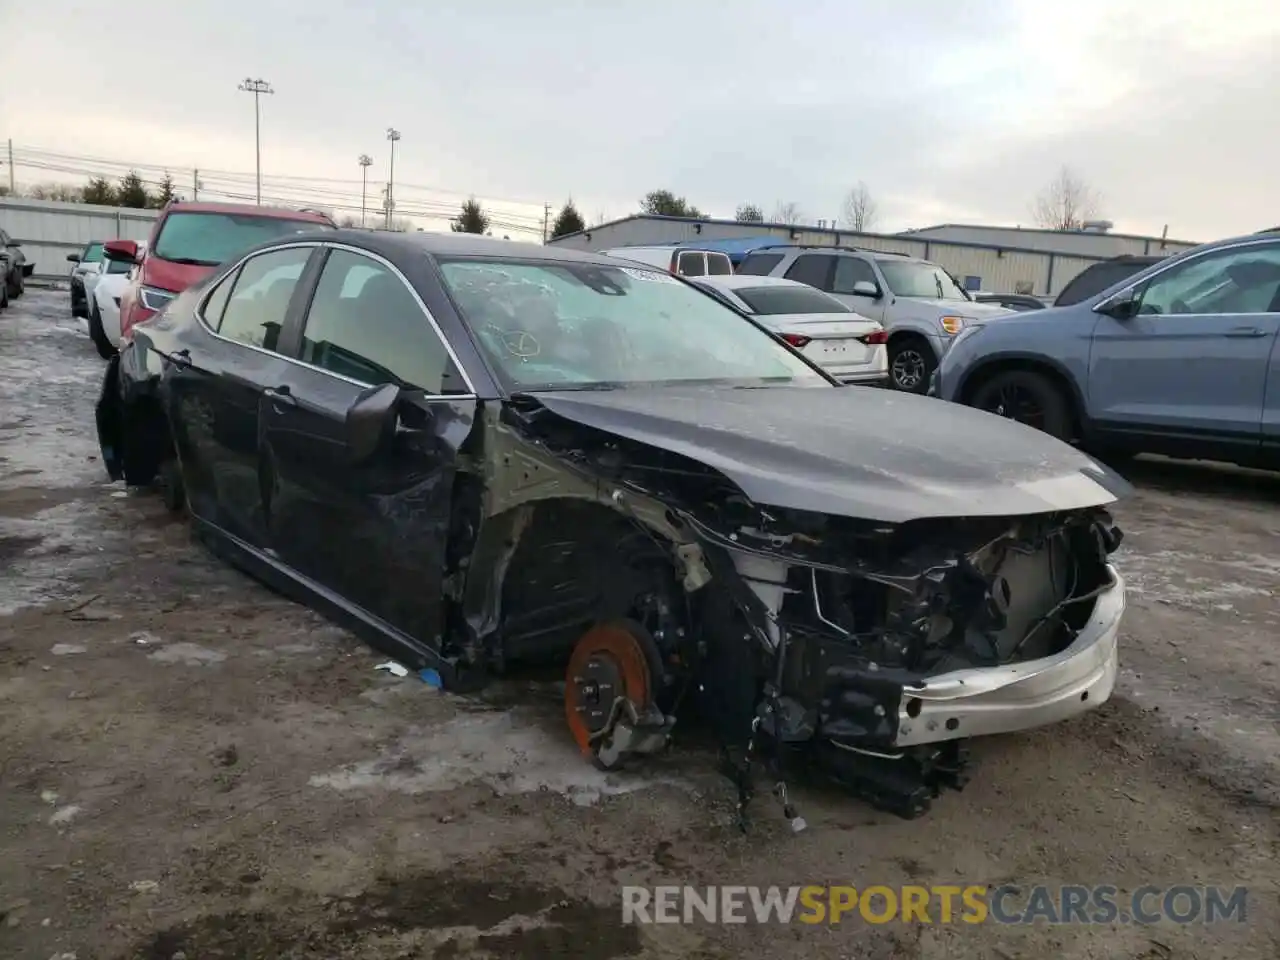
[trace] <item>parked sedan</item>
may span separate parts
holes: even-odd
[[[102,358],[107,359],[116,354],[121,338],[121,326],[120,313],[122,296],[131,279],[136,264],[131,260],[122,260],[106,256],[103,263],[103,272],[99,274],[92,290],[88,318],[89,334]],[[146,243],[138,243],[138,257],[145,255]]]
[[[888,386],[887,333],[877,321],[861,316],[837,299],[805,284],[780,278],[749,276],[700,277],[690,280],[734,308],[753,317],[835,378],[845,383]]]
[[[72,317],[88,318],[91,299],[91,287],[96,281],[103,267],[104,253],[104,244],[98,240],[86,244],[80,252],[67,255],[67,260],[73,264],[69,282]]]
[[[790,762],[812,764],[883,807],[914,817],[961,774],[960,739],[1062,720],[1105,702],[1115,683],[1123,585],[1107,557],[1120,541],[1106,508],[1129,489],[1121,478],[1064,443],[989,414],[890,391],[845,389],[763,327],[664,271],[603,256],[472,236],[339,231],[278,238],[238,255],[127,333],[120,355],[109,362],[96,415],[103,459],[112,478],[161,486],[171,507],[186,503],[198,531],[231,561],[343,621],[411,668],[435,667],[449,687],[472,688],[523,663],[566,663],[565,716],[581,752],[605,768],[664,749],[682,709],[695,704],[723,742],[743,806],[760,760],[776,775]]]

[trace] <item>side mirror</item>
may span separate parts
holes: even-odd
[[[136,263],[139,255],[139,247],[135,241],[127,240],[112,240],[104,244],[104,255],[107,259],[129,263]]]
[[[1122,321],[1130,319],[1137,314],[1140,304],[1140,298],[1137,287],[1129,287],[1096,305],[1094,311]]]
[[[881,292],[875,284],[869,281],[856,281],[852,289],[852,295],[867,297],[874,299],[881,297]]]
[[[73,253],[66,256],[66,261],[74,263],[78,263],[82,260],[80,254]]]
[[[352,463],[361,463],[371,458],[389,442],[395,431],[401,388],[395,384],[386,384],[363,391],[346,413],[345,420],[346,443]]]

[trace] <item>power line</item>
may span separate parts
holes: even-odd
[[[190,173],[193,167],[174,164],[152,164],[141,162],[123,161],[95,156],[63,153],[36,146],[14,147],[17,152],[66,160],[83,161],[129,169],[175,170]],[[264,179],[271,180],[287,180],[307,182],[358,185],[361,180],[354,178],[325,177],[285,174],[270,174]],[[466,198],[472,195],[474,191],[449,189],[437,186],[399,181],[397,187],[415,189]],[[543,205],[542,201],[520,198],[497,196],[486,196],[479,198],[488,203],[500,202],[539,208]],[[255,174],[250,172],[222,170],[214,168],[200,167],[205,175],[224,175],[253,178]]]
[[[199,189],[229,196],[241,197],[234,187],[257,185],[257,175],[238,171],[223,171],[207,168],[193,168],[112,160],[100,157],[66,153],[29,147],[15,148],[15,165],[61,173],[91,177],[120,178],[130,173],[138,173],[144,184],[157,185],[163,182],[141,175],[146,172],[183,176],[189,174],[194,185],[199,180]],[[333,201],[354,201],[355,191],[295,185],[294,181],[301,183],[357,184],[361,182],[334,178],[313,178],[277,175],[264,177],[263,181],[274,195],[273,202],[310,203],[322,198],[326,205],[337,205]],[[447,219],[456,215],[456,207],[445,201],[419,197],[396,205],[401,213],[439,219]],[[497,211],[502,227],[527,232],[537,232],[541,225],[539,217],[512,211]],[[411,184],[399,184],[404,188],[422,190],[433,189]],[[490,205],[491,213],[495,201],[491,198],[481,198]],[[456,195],[465,195],[458,191],[447,191]],[[254,196],[245,198],[257,200],[256,188]]]

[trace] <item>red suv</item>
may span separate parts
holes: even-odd
[[[138,264],[120,299],[121,342],[129,340],[131,327],[152,317],[183,290],[210,275],[218,265],[259,243],[287,234],[337,228],[329,217],[319,212],[230,203],[172,202],[158,216],[145,249],[139,257],[139,245],[129,240],[112,240],[105,245],[106,257]]]

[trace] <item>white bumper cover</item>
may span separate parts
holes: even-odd
[[[899,717],[899,730],[894,746],[902,747],[977,736],[1018,731],[1064,720],[1099,706],[1111,696],[1118,671],[1117,635],[1125,604],[1124,582],[1113,567],[1107,566],[1114,584],[1096,598],[1092,616],[1069,647],[1051,657],[1004,666],[958,670],[930,678],[923,689],[905,691]]]

